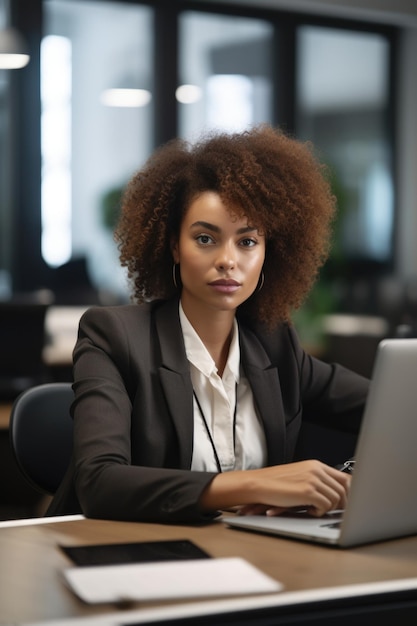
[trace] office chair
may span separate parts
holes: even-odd
[[[35,489],[44,494],[53,495],[57,489],[64,475],[69,463],[72,450],[72,442],[73,422],[69,411],[73,396],[71,383],[47,383],[32,387],[20,394],[13,403],[10,419],[9,435],[13,455],[21,472],[28,483]]]

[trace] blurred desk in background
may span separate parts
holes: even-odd
[[[325,340],[325,353],[317,355],[327,361],[336,361],[366,376],[370,377],[378,343],[389,334],[389,323],[385,318],[365,315],[336,314],[323,316],[322,329]],[[88,306],[61,306],[51,305],[46,313],[45,326],[47,340],[43,352],[43,360],[47,367],[52,369],[69,368],[72,364],[72,352],[76,342],[79,321],[83,313],[87,310]]]
[[[8,430],[11,408],[11,403],[6,402],[4,403],[0,403],[0,430]]]
[[[85,306],[57,306],[51,305],[47,312],[45,321],[46,343],[43,350],[43,359],[45,364],[49,367],[65,367],[72,364],[72,352],[76,342],[79,322],[82,315],[89,307]]]
[[[44,367],[42,353],[45,342],[45,319],[49,303],[40,299],[32,298],[20,298],[16,296],[14,299],[0,302],[0,397],[1,401],[12,401],[21,391],[42,381],[44,377]]]
[[[385,318],[373,316],[340,314],[324,316],[322,324],[325,346],[324,360],[328,362],[336,362],[368,378],[372,377],[373,366],[379,342],[388,336],[390,331],[389,324]]]
[[[387,320],[383,317],[363,315],[343,314],[332,314],[330,315],[325,315],[323,319],[323,325],[324,329],[327,334],[347,336],[358,335],[363,335],[377,337],[383,337],[389,330],[389,325]]]

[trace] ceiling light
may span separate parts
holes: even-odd
[[[101,95],[101,103],[107,106],[118,107],[144,107],[151,101],[152,97],[150,91],[144,89],[122,88],[116,88],[112,89],[106,89]]]
[[[24,39],[16,29],[12,28],[8,28],[0,31],[0,69],[19,69],[24,67],[28,64],[30,59]]]
[[[183,104],[191,104],[196,102],[200,100],[202,95],[202,91],[200,87],[190,84],[183,84],[177,88],[175,93],[177,101]]]

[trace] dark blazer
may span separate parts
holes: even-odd
[[[201,521],[211,517],[202,514],[198,506],[199,496],[215,474],[191,471],[193,436],[193,396],[189,368],[180,325],[177,299],[145,306],[134,305],[92,308],[85,313],[80,322],[78,339],[74,352],[74,450],[72,463],[46,514],[55,515],[82,512],[88,517],[158,522]],[[292,461],[302,420],[309,420],[353,432],[358,430],[368,388],[367,380],[337,365],[328,365],[303,352],[292,326],[283,324],[270,334],[240,322],[241,363],[250,384],[266,435],[268,465]]]

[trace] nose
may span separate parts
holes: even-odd
[[[234,268],[236,263],[233,247],[229,245],[226,245],[221,247],[215,263],[216,267],[219,271],[227,271]]]

